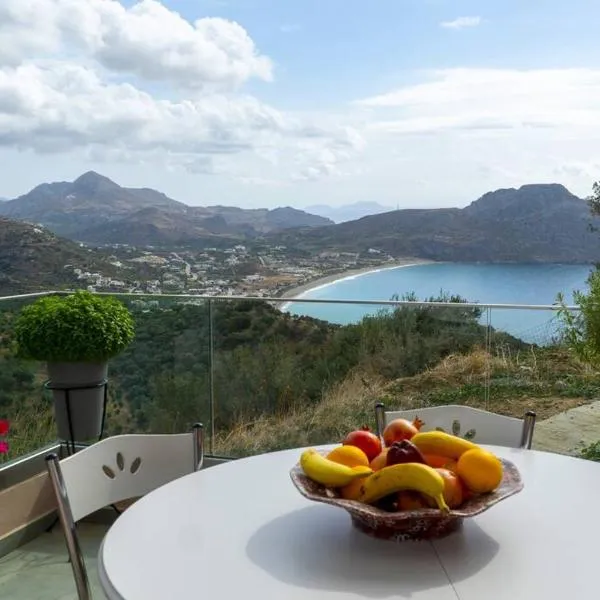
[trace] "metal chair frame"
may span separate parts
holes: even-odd
[[[46,456],[46,466],[54,493],[57,501],[59,518],[62,528],[72,569],[79,600],[92,600],[88,575],[77,531],[77,522],[73,517],[72,507],[69,498],[69,491],[63,476],[59,458],[56,453],[51,453]],[[190,473],[202,468],[204,459],[204,432],[202,423],[196,423],[193,427],[190,436],[193,443],[193,468],[190,468]],[[83,453],[94,446],[79,451]],[[119,498],[124,501],[129,498]],[[114,436],[118,437],[128,437],[126,436]]]

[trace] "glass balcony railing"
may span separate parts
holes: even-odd
[[[381,401],[392,409],[445,404],[465,404],[519,417],[531,408],[542,418],[585,402],[600,390],[595,374],[573,359],[561,343],[556,308],[400,301],[368,302],[211,297],[118,295],[130,308],[136,320],[136,339],[124,353],[110,361],[105,435],[132,432],[185,432],[196,420],[205,423],[208,455],[238,457],[285,448],[340,441],[348,431],[365,424],[374,426],[374,404]],[[9,461],[56,440],[52,400],[43,385],[46,378],[45,365],[18,359],[13,352],[12,325],[19,309],[34,297],[0,299],[0,417],[10,420],[9,453],[0,456],[0,460]]]

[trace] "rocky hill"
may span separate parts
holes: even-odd
[[[42,183],[23,196],[0,204],[0,215],[46,226],[55,233],[79,241],[94,243],[124,243],[142,245],[164,245],[200,242],[213,243],[215,238],[242,240],[269,232],[288,228],[324,226],[333,222],[328,219],[288,207],[273,209],[244,209],[224,206],[192,207],[174,200],[155,190],[147,188],[124,188],[107,178],[94,172],[88,172],[71,182]]]
[[[0,206],[0,214],[12,218],[43,225],[59,235],[77,238],[80,231],[118,219],[144,208],[153,207],[184,214],[187,206],[153,190],[123,188],[107,178],[94,172],[87,172],[72,182],[45,183],[37,186],[27,194],[6,202]]]
[[[62,239],[44,228],[0,217],[0,296],[22,293],[34,292],[52,289],[79,288],[86,286],[77,277],[75,269],[100,273],[105,276],[123,279],[128,276],[125,272],[109,262],[106,256],[68,240]],[[129,276],[135,276],[131,269],[128,269]]]
[[[365,251],[372,247],[387,252],[393,256],[412,256],[444,261],[469,262],[532,262],[593,263],[600,257],[600,235],[590,230],[592,220],[587,202],[571,194],[564,186],[557,184],[534,184],[515,189],[503,189],[488,193],[464,208],[399,210],[365,217],[358,220],[306,231],[288,232],[269,236],[272,241],[311,251],[324,250]],[[600,223],[596,218],[594,225],[599,227]]]

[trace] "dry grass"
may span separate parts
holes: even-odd
[[[466,355],[454,354],[447,357],[434,367],[414,377],[398,379],[387,386],[387,396],[393,408],[413,408],[443,404],[463,404],[507,415],[520,417],[528,410],[534,410],[541,420],[574,407],[589,403],[600,385],[600,374],[588,365],[578,360],[567,350],[562,348],[536,349],[532,347],[525,351],[511,352],[510,348],[496,347],[492,355],[480,348]]]
[[[526,410],[535,410],[540,420],[592,401],[600,387],[600,374],[574,358],[565,350],[531,350],[514,354],[497,347],[492,355],[479,347],[467,355],[454,354],[447,357],[437,365],[416,376],[386,382],[380,377],[354,372],[344,381],[324,394],[322,400],[316,405],[295,407],[286,414],[262,417],[252,422],[240,422],[232,430],[218,434],[215,440],[215,450],[220,455],[242,456],[280,449],[341,441],[346,433],[364,424],[374,425],[374,403],[383,400],[387,409],[405,409],[444,404],[464,404],[512,416],[522,416]]]
[[[318,403],[309,405],[296,405],[284,413],[262,416],[252,421],[240,420],[233,428],[218,433],[214,441],[215,454],[239,457],[287,448],[338,442],[350,431],[364,424],[374,427],[374,404],[382,400],[388,409],[416,408],[430,405],[463,404],[514,416],[522,416],[527,409],[535,410],[539,420],[590,402],[600,396],[600,374],[562,349],[527,350],[515,353],[499,346],[490,354],[480,348],[466,355],[455,354],[447,357],[435,366],[415,376],[388,381],[373,373],[353,372],[342,382],[326,391]],[[52,404],[40,398],[23,403],[11,417],[12,430],[9,439],[12,457],[20,455],[56,439]],[[131,429],[132,417],[127,409],[111,401],[108,408],[107,434],[123,433]]]
[[[10,429],[7,439],[9,443],[9,453],[5,455],[0,455],[0,462],[7,461],[40,448],[56,440],[57,435],[52,405],[41,400],[32,400],[20,405],[10,417]]]
[[[51,400],[46,400],[41,396],[31,398],[11,410],[9,415],[10,429],[7,439],[9,443],[9,453],[5,455],[0,455],[0,463],[11,460],[55,442],[58,438],[54,416],[53,404]],[[126,423],[130,423],[131,419],[127,409],[117,406],[111,399],[107,407],[107,413],[106,434],[111,435],[118,433],[123,433],[127,431]]]
[[[348,378],[324,394],[321,402],[315,405],[293,407],[286,415],[272,416],[264,416],[251,422],[240,422],[228,432],[218,433],[214,441],[216,453],[222,455],[243,456],[292,447],[297,447],[337,441],[341,441],[347,432],[363,424],[374,426],[374,405],[382,396],[386,382],[382,378],[361,373],[352,373]]]
[[[496,369],[506,369],[507,367],[502,360],[480,349],[476,349],[471,353],[466,355],[456,354],[449,355],[434,367],[426,370],[422,373],[412,377],[399,379],[391,383],[392,386],[402,386],[405,391],[416,393],[420,393],[424,391],[444,387],[460,385],[484,381]]]

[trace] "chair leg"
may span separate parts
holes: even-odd
[[[58,513],[61,524],[74,577],[79,600],[91,600],[91,593],[87,573],[76,530],[76,526],[72,514],[65,485],[63,479],[58,456],[54,452],[46,457],[46,464],[50,479],[57,502],[58,508]]]
[[[536,413],[533,411],[528,411],[525,415],[523,422],[523,426],[521,443],[520,447],[524,449],[531,449],[532,445],[534,429],[536,420]]]
[[[203,465],[204,457],[204,429],[202,423],[196,423],[193,427],[194,458],[194,471],[201,469]]]
[[[384,429],[386,425],[385,406],[383,403],[380,402],[375,405],[376,433],[379,438],[382,439]]]

